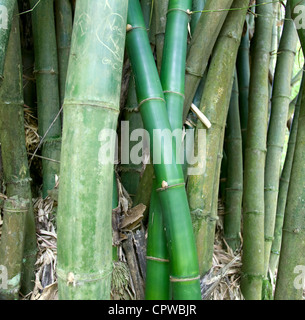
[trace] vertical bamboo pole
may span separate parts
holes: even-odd
[[[111,224],[113,181],[113,169],[117,120],[119,112],[120,92],[126,28],[127,7],[128,1],[116,0],[110,2],[106,0],[77,0],[75,16],[67,78],[64,105],[63,148],[61,160],[61,183],[59,193],[58,222],[58,271],[59,299],[110,299],[110,294],[112,259],[112,231]]]
[[[58,67],[55,25],[53,10],[53,0],[45,0],[38,2],[38,0],[30,0],[31,6],[36,8],[32,11],[32,22],[34,43],[35,63],[35,71],[37,91],[38,120],[39,134],[42,138],[46,134],[47,130],[51,127],[43,142],[42,149],[42,156],[49,159],[60,160],[61,134],[61,122],[59,117],[53,124],[53,122],[60,109],[59,91],[58,82]],[[55,175],[59,173],[59,163],[47,160],[42,160],[43,174],[43,198],[48,195],[47,191],[53,188],[55,184]]]
[[[245,155],[244,183],[243,206],[243,231],[244,243],[243,241],[242,273],[241,286],[244,297],[248,300],[260,300],[262,295],[262,283],[264,271],[264,173],[266,150],[268,106],[269,99],[268,76],[269,72],[270,52],[273,21],[273,9],[272,2],[262,5],[266,1],[262,0],[258,0],[256,24],[255,33],[253,41],[253,53],[251,69],[249,100],[249,113],[247,135],[247,141]]]

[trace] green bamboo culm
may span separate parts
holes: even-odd
[[[16,10],[12,25],[10,38],[7,51],[8,52],[4,70],[4,80],[0,90],[0,137],[2,157],[4,183],[7,198],[16,198],[16,214],[18,214],[18,207],[23,207],[23,202],[28,201],[28,214],[21,213],[26,216],[25,220],[21,217],[15,221],[20,224],[14,226],[15,230],[19,228],[21,235],[25,229],[25,242],[23,254],[23,258],[21,292],[27,294],[32,291],[34,283],[34,270],[36,259],[36,232],[32,201],[30,172],[29,174],[27,153],[25,143],[23,99],[22,70],[19,22],[18,11]],[[10,257],[0,256],[0,261],[4,261]],[[2,241],[1,245],[5,246],[4,234],[2,234]],[[1,254],[8,255],[4,248]],[[16,252],[21,250],[20,246]],[[17,245],[18,240],[15,239]]]
[[[302,90],[302,97],[298,122],[296,142],[289,186],[283,227],[282,231],[283,233],[275,293],[275,300],[302,300],[304,287],[303,276],[305,261],[305,257],[303,253],[305,249],[305,239],[304,234],[305,222],[304,201],[305,201],[304,186],[305,173],[304,169],[304,149],[305,129],[304,125],[305,109],[305,101],[304,84]],[[305,30],[299,27],[298,5],[305,6],[305,1],[291,0],[290,4],[291,8],[292,16],[296,25],[303,52],[305,52]]]
[[[239,101],[240,117],[242,137],[243,153],[243,160],[244,158],[245,149],[247,137],[248,107],[249,90],[250,72],[250,44],[249,35],[250,27],[248,22],[249,18],[248,15],[245,24],[246,30],[242,38],[238,53],[236,66],[237,66],[238,85],[239,95]]]
[[[282,151],[284,146],[288,111],[290,102],[291,82],[291,77],[293,70],[297,42],[298,38],[294,23],[291,19],[290,8],[290,1],[288,1],[286,7],[286,13],[283,31],[279,46],[279,54],[277,59],[273,86],[271,112],[268,131],[267,142],[267,150],[265,168],[265,189],[264,194],[265,216],[264,229],[265,227],[265,268],[264,275],[267,277],[269,266],[270,252],[274,234],[275,219],[276,215],[278,194],[281,166]]]
[[[58,214],[57,222],[58,226],[58,264],[57,273],[58,277],[59,299],[69,299],[104,300],[110,299],[110,292],[112,265],[112,230],[111,226],[113,182],[113,169],[117,121],[119,112],[120,94],[128,1],[116,0],[110,2],[105,0],[77,0],[67,78],[64,104],[63,149],[61,159],[61,181],[59,193]],[[114,46],[113,39],[117,39]]]
[[[225,205],[224,226],[224,236],[227,243],[234,251],[240,248],[241,217],[243,185],[243,173],[242,150],[242,142],[239,111],[238,90],[238,83],[237,76],[235,76],[234,81],[230,105],[228,114],[227,123],[225,147],[227,156],[227,172]]]
[[[245,154],[244,183],[243,204],[243,247],[241,289],[246,300],[260,300],[262,296],[262,283],[264,272],[264,173],[266,150],[268,112],[269,94],[268,81],[270,54],[273,20],[273,9],[272,2],[262,5],[266,1],[262,0],[258,0],[256,23],[255,32],[253,42],[253,53],[251,69],[249,99],[249,114],[247,132],[247,140]]]
[[[304,84],[304,77],[303,77],[298,96],[298,100],[295,107],[295,111],[289,138],[287,151],[285,161],[282,172],[279,185],[279,190],[277,204],[275,225],[274,232],[274,238],[271,249],[270,258],[269,264],[270,272],[274,275],[276,269],[278,265],[279,258],[282,238],[282,231],[288,191],[292,165],[295,147],[298,127],[298,121],[303,88]]]
[[[71,45],[72,27],[72,8],[71,4],[69,0],[55,0],[55,8],[56,32],[58,55],[59,81],[60,102],[60,106],[64,105],[63,104],[65,91],[65,85],[68,65],[70,49]]]
[[[169,0],[167,15],[167,20],[164,43],[164,49],[161,70],[161,83],[164,94],[170,126],[172,130],[180,130],[181,134],[178,133],[176,137],[176,143],[179,149],[179,143],[182,139],[182,117],[184,97],[185,61],[186,61],[187,39],[189,16],[191,1]],[[150,236],[148,242],[150,248],[150,257],[147,262],[152,266],[153,274],[165,281],[169,281],[169,277],[168,262],[161,262],[159,265],[159,272],[155,273],[154,265],[156,260],[163,256],[166,251],[167,254],[166,239],[164,235],[164,231],[161,208],[156,190],[157,187],[155,183],[152,193],[151,205],[153,206],[150,213],[150,223],[152,224]],[[158,298],[157,291],[160,295],[160,299],[168,297],[169,292],[168,288],[169,286],[165,284],[159,288],[161,282],[149,280],[149,288],[146,288],[146,296],[148,296],[148,289],[154,293],[154,298]],[[155,243],[159,243],[159,247],[155,247]],[[159,252],[160,248],[163,248],[164,252]],[[153,249],[157,249],[155,252]]]
[[[162,142],[162,131],[171,132],[171,127],[169,122],[162,88],[148,39],[140,5],[138,0],[129,1],[127,36],[127,50],[135,77],[137,94],[144,127],[149,133],[151,140],[151,155],[155,149],[160,153],[160,161],[154,161],[154,168],[157,184],[157,189],[162,209],[164,214],[163,218],[166,229],[167,240],[170,260],[171,261],[170,278],[172,286],[173,298],[177,300],[201,299],[201,294],[199,278],[198,261],[191,221],[184,184],[184,179],[181,165],[177,164],[175,148],[175,144],[165,146]],[[171,164],[166,164],[164,146],[172,157]]]
[[[170,300],[171,295],[170,290],[170,278],[169,260],[166,236],[164,228],[163,215],[159,197],[158,197],[156,180],[154,179],[150,205],[149,210],[148,236],[147,241],[146,279],[145,286],[145,300]]]
[[[207,1],[208,0],[193,0],[192,9],[192,11],[197,12],[192,14],[191,19],[190,25],[191,35],[193,35],[196,27],[202,14],[200,11],[202,11],[204,8]]]
[[[155,22],[155,29],[156,27],[155,34],[156,50],[157,62],[157,66],[159,74],[160,74],[162,62],[163,51],[165,34],[167,17],[167,12],[169,0],[154,0]]]
[[[29,0],[33,9],[32,14],[32,23],[34,43],[35,63],[35,72],[37,91],[38,122],[40,138],[45,136],[42,146],[42,156],[45,158],[59,161],[60,157],[61,139],[61,122],[59,117],[54,121],[60,110],[60,104],[58,80],[58,64],[55,25],[53,10],[53,0]],[[55,182],[55,175],[59,175],[59,163],[47,160],[42,160],[43,174],[43,187],[42,194],[44,198],[48,195],[47,191],[53,189]]]
[[[204,9],[208,11],[215,11],[213,12],[206,12],[202,14],[198,22],[189,47],[186,64],[185,93],[185,98],[183,116],[183,122],[185,121],[197,89],[203,76],[215,43],[229,10],[216,11],[220,9],[229,9],[234,1],[232,0],[207,0]]]
[[[7,50],[10,34],[12,23],[14,10],[16,3],[16,1],[12,0],[1,0],[0,3],[0,86],[2,82],[4,77],[4,69],[5,61]]]
[[[212,265],[215,229],[218,217],[217,212],[218,192],[225,127],[232,89],[236,58],[247,10],[232,10],[228,15],[216,44],[208,73],[200,106],[200,110],[205,114],[212,124],[211,128],[206,131],[206,156],[202,156],[202,161],[206,159],[205,167],[204,171],[199,170],[203,162],[199,162],[190,168],[198,173],[189,176],[188,179],[187,191],[192,217],[198,252],[200,271],[201,276],[207,273]],[[199,133],[206,128],[199,120],[196,127],[195,145],[195,154],[202,154],[197,143]],[[232,8],[244,8],[248,6],[248,1],[240,0],[235,2]]]

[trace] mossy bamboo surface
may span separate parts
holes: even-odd
[[[34,265],[36,261],[36,234],[33,210],[31,199],[32,199],[27,155],[25,143],[24,118],[23,101],[22,73],[21,52],[19,30],[19,22],[16,9],[16,16],[12,25],[7,57],[4,70],[4,80],[0,90],[0,138],[2,155],[3,171],[3,175],[7,198],[16,197],[19,199],[25,199],[30,202],[28,215],[26,215],[25,226],[19,225],[21,233],[25,227],[25,241],[23,266],[22,275],[22,293],[26,294],[32,291],[33,287],[34,273]],[[23,223],[22,219],[18,222]]]
[[[296,105],[292,125],[290,132],[287,151],[285,161],[281,175],[279,186],[279,190],[277,202],[276,215],[275,225],[274,232],[274,239],[272,243],[271,251],[270,256],[269,267],[272,274],[274,274],[278,264],[280,253],[281,244],[282,236],[282,231],[288,191],[291,172],[296,140],[298,126],[298,122],[300,107],[302,96],[302,91],[304,81],[303,79],[300,87],[300,91],[298,96],[298,100]]]
[[[305,172],[304,161],[304,149],[305,129],[304,125],[305,109],[305,101],[304,84],[302,90],[302,97],[298,122],[297,136],[292,167],[285,212],[281,250],[275,292],[275,300],[302,300],[304,287],[303,276],[305,261],[305,257],[303,253],[305,250],[305,239],[304,235],[305,223],[304,215],[305,217],[304,204],[305,200],[304,187]],[[294,10],[297,5],[305,6],[305,1],[290,0],[292,16],[293,20],[298,13]],[[298,28],[298,34],[302,46],[303,54],[305,51],[305,32],[303,28]]]
[[[213,206],[213,202],[218,200],[219,177],[220,173],[221,161],[219,158],[219,152],[222,155],[224,132],[232,88],[237,53],[242,33],[245,18],[247,9],[230,11],[224,24],[216,44],[207,77],[201,102],[200,109],[212,123],[212,127],[206,132],[206,164],[204,172],[200,174],[189,176],[187,190],[192,217],[194,230],[196,239],[200,270],[200,274],[204,275],[212,266],[213,247],[217,214],[217,204]],[[241,0],[234,2],[233,8],[246,8],[249,2]],[[198,121],[197,126],[197,135],[199,129],[205,129],[204,125]],[[198,151],[195,148],[195,155]],[[215,185],[216,178],[218,180]],[[197,146],[196,139],[195,146]]]
[[[249,99],[249,113],[247,133],[247,141],[245,153],[244,183],[243,204],[243,247],[241,289],[246,300],[260,300],[262,295],[262,283],[264,272],[264,172],[266,151],[267,129],[269,95],[268,80],[273,19],[273,7],[271,2],[268,4],[261,5],[256,8],[257,15],[255,32],[253,42],[253,54],[251,68]],[[257,5],[264,3],[266,1],[258,0]]]
[[[250,75],[250,48],[249,31],[250,27],[247,18],[246,21],[246,31],[242,38],[238,54],[236,67],[237,66],[238,85],[239,95],[239,102],[240,116],[242,137],[243,151],[243,158],[244,160],[244,155],[247,137],[248,110],[249,87]]]
[[[53,0],[45,0],[38,2],[38,0],[29,0],[32,7],[36,6],[32,13],[32,22],[34,43],[35,63],[35,71],[37,91],[38,122],[39,130],[39,134],[42,138],[50,127],[51,128],[45,138],[42,147],[42,157],[59,161],[60,157],[61,139],[61,122],[59,117],[53,124],[53,122],[60,109],[60,105],[58,79],[58,64],[55,25],[53,10]],[[59,163],[52,161],[42,160],[43,174],[43,197],[48,196],[47,191],[52,189],[55,184],[55,175],[59,175]]]
[[[6,300],[19,300],[19,292],[21,284],[22,264],[25,239],[25,222],[29,209],[29,200],[25,200],[17,196],[14,198],[9,198],[5,200],[3,210],[4,215],[1,239],[0,252],[1,264],[6,267],[7,273],[7,278],[6,287],[0,287],[0,298]]]
[[[235,76],[227,121],[226,138],[225,146],[227,157],[227,170],[226,191],[225,204],[224,227],[224,236],[228,244],[234,251],[240,247],[241,218],[243,183],[243,173],[242,150],[242,141],[240,124],[238,96],[238,81]]]
[[[177,164],[174,143],[171,149],[168,150],[172,157],[172,164],[165,164],[164,146],[158,134],[165,130],[172,131],[168,118],[163,92],[147,35],[145,25],[138,0],[131,0],[129,3],[128,18],[127,49],[135,77],[137,94],[144,126],[148,131],[151,138],[151,151],[153,155],[153,148],[160,150],[161,156],[161,163],[154,163],[154,168],[157,184],[157,189],[160,199],[166,231],[170,261],[171,261],[170,279],[172,284],[173,294],[173,298],[177,300],[201,299],[199,278],[198,261],[187,199],[185,191],[183,174],[181,165]]]
[[[77,0],[72,38],[71,51],[69,62],[64,103],[63,148],[61,159],[61,181],[59,193],[58,216],[57,220],[58,228],[58,264],[57,273],[58,277],[59,299],[66,299],[105,300],[110,299],[110,290],[112,266],[112,217],[113,169],[115,146],[115,136],[119,111],[121,81],[125,39],[128,0],[101,1],[97,0]]]
[[[7,50],[10,34],[12,23],[15,5],[18,3],[14,0],[1,0],[0,3],[1,25],[0,23],[0,86],[2,82],[4,77],[4,69],[5,61]]]
[[[200,81],[204,74],[207,64],[220,31],[228,13],[228,10],[216,11],[220,9],[228,9],[232,6],[233,0],[207,0],[205,6],[205,10],[215,12],[206,12],[202,14],[199,20],[190,44],[186,64],[185,93],[185,98],[183,116],[183,123],[186,118]]]
[[[290,101],[291,85],[291,77],[293,69],[295,57],[295,52],[298,38],[294,23],[291,19],[289,0],[286,6],[286,14],[283,32],[279,46],[279,53],[276,64],[272,96],[271,114],[269,122],[267,141],[267,150],[265,168],[265,189],[264,194],[265,216],[264,228],[265,232],[265,276],[267,276],[269,266],[270,252],[274,234],[275,219],[276,215],[278,194],[281,166],[282,153],[285,141],[287,118]]]
[[[57,47],[58,53],[58,58],[59,80],[60,106],[64,105],[63,104],[65,91],[65,86],[68,64],[71,44],[72,28],[72,8],[71,4],[69,0],[55,0],[55,6],[56,28]]]

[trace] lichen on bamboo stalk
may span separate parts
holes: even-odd
[[[189,202],[193,220],[193,225],[197,244],[197,248],[201,275],[203,275],[212,267],[213,246],[217,214],[217,206],[214,201],[218,200],[218,192],[219,180],[221,161],[218,157],[219,153],[222,155],[224,132],[232,88],[236,57],[241,37],[247,9],[230,11],[224,24],[216,44],[210,67],[208,72],[200,107],[201,111],[205,114],[212,124],[211,128],[206,131],[206,164],[204,173],[195,175],[189,176],[187,189]],[[236,1],[232,8],[243,8],[248,5],[248,1]],[[205,129],[204,125],[198,121],[197,126],[197,133],[199,129]],[[198,152],[195,148],[195,154]]]
[[[273,7],[271,2],[257,7],[256,27],[253,42],[253,52],[251,68],[249,100],[249,113],[247,133],[247,141],[245,153],[244,185],[243,202],[243,255],[242,259],[243,263],[242,271],[241,286],[244,297],[249,300],[260,300],[262,295],[262,283],[264,272],[264,174],[266,150],[268,106],[269,100],[268,76],[269,72],[270,53],[273,21]],[[265,0],[261,0],[256,3],[261,5]]]
[[[35,72],[37,91],[38,122],[39,130],[39,134],[41,138],[45,136],[42,146],[42,157],[59,161],[60,157],[61,141],[61,122],[59,117],[54,121],[60,110],[60,104],[58,78],[58,64],[55,25],[53,9],[53,0],[46,0],[42,1],[34,0],[30,0],[31,6],[36,8],[32,11],[32,23],[34,43],[35,61]],[[47,191],[52,189],[55,185],[55,175],[59,175],[59,166],[58,162],[43,160],[42,162],[43,188],[42,192],[44,198],[48,195]]]
[[[282,35],[279,47],[279,53],[276,64],[272,95],[271,114],[269,122],[267,141],[267,149],[265,169],[265,192],[264,190],[265,220],[264,226],[265,232],[265,276],[267,276],[269,266],[270,252],[273,239],[277,204],[282,154],[285,138],[287,118],[290,101],[291,85],[291,77],[293,69],[298,38],[294,23],[291,19],[289,0],[286,6],[286,16]]]
[[[122,70],[125,42],[128,1],[114,0],[110,2],[105,0],[84,0],[76,2],[76,8],[66,86],[64,105],[63,146],[61,160],[61,169],[57,224],[58,228],[58,266],[57,270],[59,294],[59,299],[74,299],[105,300],[110,299],[110,292],[112,265],[112,230],[111,225],[113,182],[113,168],[117,122],[119,111]]]
[[[185,93],[185,97],[183,117],[183,121],[185,121],[192,102],[201,79],[204,73],[213,48],[228,12],[228,10],[216,11],[220,9],[229,9],[234,1],[232,0],[207,0],[205,6],[205,10],[215,11],[213,12],[206,12],[201,15],[192,38],[190,45],[186,63]]]
[[[18,228],[25,231],[25,243],[23,255],[22,280],[21,292],[26,295],[33,289],[34,271],[34,266],[36,259],[36,234],[34,216],[33,211],[29,169],[25,141],[23,100],[21,50],[19,32],[19,22],[16,9],[12,25],[10,38],[7,51],[8,53],[4,70],[4,80],[0,90],[0,138],[2,155],[3,173],[3,177],[7,198],[17,197],[17,203],[21,198],[29,201],[28,210],[25,221],[23,219],[19,220]],[[9,257],[4,258],[9,260]]]
[[[10,34],[12,23],[14,11],[14,9],[17,4],[18,3],[14,0],[1,0],[0,3],[0,13],[1,17],[0,30],[0,84],[1,86],[4,76],[4,69],[5,61],[7,50]]]

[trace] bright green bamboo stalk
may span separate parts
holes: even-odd
[[[69,0],[55,0],[56,27],[57,44],[58,54],[59,79],[60,104],[61,106],[63,105],[65,90],[65,86],[68,64],[71,44],[72,28],[72,8],[71,4]]]
[[[4,77],[4,69],[5,61],[7,50],[10,34],[12,23],[14,10],[16,3],[16,1],[12,0],[1,0],[0,3],[0,86],[2,82]]]
[[[291,83],[291,78],[295,57],[295,51],[298,38],[294,23],[291,19],[289,0],[286,6],[286,17],[283,31],[279,47],[279,54],[277,60],[275,72],[272,96],[271,116],[270,116],[267,140],[267,149],[265,169],[265,190],[264,194],[265,216],[264,228],[265,232],[265,269],[264,273],[266,278],[268,272],[271,246],[273,241],[275,221],[277,206],[278,193],[281,165],[282,152],[285,141],[287,118],[290,101]]]
[[[249,113],[247,133],[247,141],[245,153],[244,185],[243,204],[243,241],[242,273],[241,286],[244,297],[248,300],[260,300],[262,295],[262,282],[264,271],[264,173],[266,149],[267,125],[269,94],[268,81],[270,53],[273,21],[273,9],[271,1],[270,3],[256,7],[257,13],[255,32],[253,43],[253,53],[251,69],[249,100]],[[261,4],[265,2],[264,0],[258,0],[256,4]]]
[[[117,120],[119,112],[120,93],[128,1],[114,0],[110,2],[105,0],[77,0],[71,48],[68,70],[64,106],[63,147],[61,162],[61,180],[59,196],[58,219],[58,266],[57,270],[60,299],[110,299],[110,294],[112,259],[112,230],[111,225],[113,178],[113,166]]]
[[[167,144],[167,152],[172,155],[172,160],[171,164],[165,164],[165,156],[164,143],[161,142],[161,135],[163,130],[170,132],[171,128],[168,119],[165,102],[159,77],[151,51],[141,10],[138,0],[129,0],[128,20],[127,49],[135,77],[137,94],[144,126],[151,138],[151,155],[154,149],[159,151],[161,155],[161,161],[159,164],[154,161],[154,167],[156,178],[158,191],[164,216],[164,220],[168,242],[168,247],[171,264],[171,274],[170,278],[172,285],[174,299],[201,299],[199,278],[198,261],[187,200],[185,191],[183,174],[181,165],[177,164],[175,148],[175,144],[171,147]]]
[[[305,101],[304,84],[302,90],[302,97],[299,116],[296,142],[287,199],[283,229],[283,234],[278,272],[275,293],[275,300],[302,300],[304,287],[303,276],[305,261],[305,255],[303,254],[305,250],[305,243],[304,230],[305,226],[304,211],[304,203],[305,199],[304,188],[305,171],[304,162],[304,149],[305,129],[304,125],[305,109]],[[305,1],[291,0],[290,4],[291,6],[292,17],[294,20],[299,13],[295,8],[298,4],[304,7]],[[303,53],[305,52],[305,30],[300,27],[295,19]]]
[[[200,81],[205,71],[207,64],[220,31],[227,15],[229,11],[225,10],[224,11],[212,12],[207,12],[202,14],[199,20],[190,44],[186,65],[185,92],[185,97],[183,117],[183,122],[186,118]],[[234,0],[207,0],[205,6],[205,10],[210,10],[229,9]]]
[[[165,31],[166,28],[167,12],[169,0],[154,0],[155,20],[155,26],[156,30],[155,31],[156,45],[157,67],[160,74],[160,72],[162,63],[162,59],[164,43]]]
[[[190,23],[191,35],[193,35],[196,27],[202,14],[201,12],[197,12],[192,14],[191,22]],[[207,1],[208,0],[193,0],[192,11],[202,11],[204,8]]]
[[[216,222],[217,218],[217,206],[220,170],[221,164],[223,144],[224,132],[232,88],[236,58],[247,10],[231,10],[224,24],[219,37],[215,46],[210,68],[209,69],[200,107],[201,111],[205,114],[212,124],[211,128],[207,130],[206,137],[206,163],[204,172],[196,175],[189,176],[187,189],[189,202],[193,221],[193,225],[197,244],[197,250],[199,259],[200,273],[202,276],[212,267],[213,248]],[[232,8],[243,8],[248,5],[248,1],[243,0],[239,0],[234,3]],[[205,129],[204,125],[198,121],[196,136],[198,133],[198,129]],[[195,154],[199,153],[195,148]],[[196,141],[194,146],[198,147]],[[199,162],[195,167],[199,167]]]
[[[250,27],[247,18],[246,23],[247,28],[245,33],[242,37],[237,59],[237,73],[238,79],[239,101],[240,116],[241,126],[242,139],[243,151],[243,160],[244,158],[245,149],[247,137],[248,109],[249,88],[250,74],[250,59],[249,55],[250,47],[249,33]]]
[[[19,31],[19,22],[16,9],[16,16],[13,22],[11,34],[7,52],[8,52],[4,70],[4,80],[0,92],[0,137],[2,156],[4,181],[6,189],[6,195],[10,198],[16,196],[21,199],[25,199],[30,202],[29,209],[25,222],[25,240],[22,281],[22,293],[27,294],[32,290],[34,277],[34,265],[36,261],[36,234],[34,216],[33,212],[29,170],[25,142],[23,102],[22,72],[21,53]],[[19,225],[21,231],[24,226]]]
[[[292,125],[290,132],[288,146],[285,161],[280,180],[278,198],[277,202],[276,217],[274,233],[274,239],[272,243],[269,265],[270,270],[273,275],[278,265],[280,253],[281,244],[282,236],[282,230],[284,221],[284,217],[288,191],[290,178],[293,159],[295,147],[298,124],[299,113],[302,96],[303,80],[301,85],[297,103],[295,109]]]
[[[148,229],[147,248],[146,274],[145,291],[145,300],[170,300],[170,281],[169,261],[166,237],[164,227],[162,210],[156,189],[156,182],[154,178],[153,188],[150,205]]]
[[[38,2],[40,0],[29,0],[32,7],[38,4],[32,12],[32,20],[35,56],[35,71],[37,91],[38,118],[39,134],[42,138],[46,134],[47,130],[51,127],[43,142],[42,151],[42,156],[49,159],[60,160],[61,134],[61,122],[59,117],[53,124],[54,120],[59,111],[60,107],[58,80],[58,68],[55,26],[53,10],[53,0],[45,0]],[[55,184],[55,175],[59,173],[59,163],[47,160],[42,160],[43,174],[43,197],[47,197],[47,191],[53,188]]]
[[[153,1],[155,0],[142,0],[140,1],[143,14],[143,17],[148,30],[150,29],[152,16],[152,9]]]
[[[241,217],[243,178],[242,146],[242,139],[241,135],[239,111],[238,94],[238,82],[237,77],[235,77],[233,87],[231,100],[228,114],[226,134],[226,140],[225,147],[226,145],[228,167],[227,171],[226,192],[224,224],[224,236],[229,246],[234,250],[238,249],[240,246]]]

